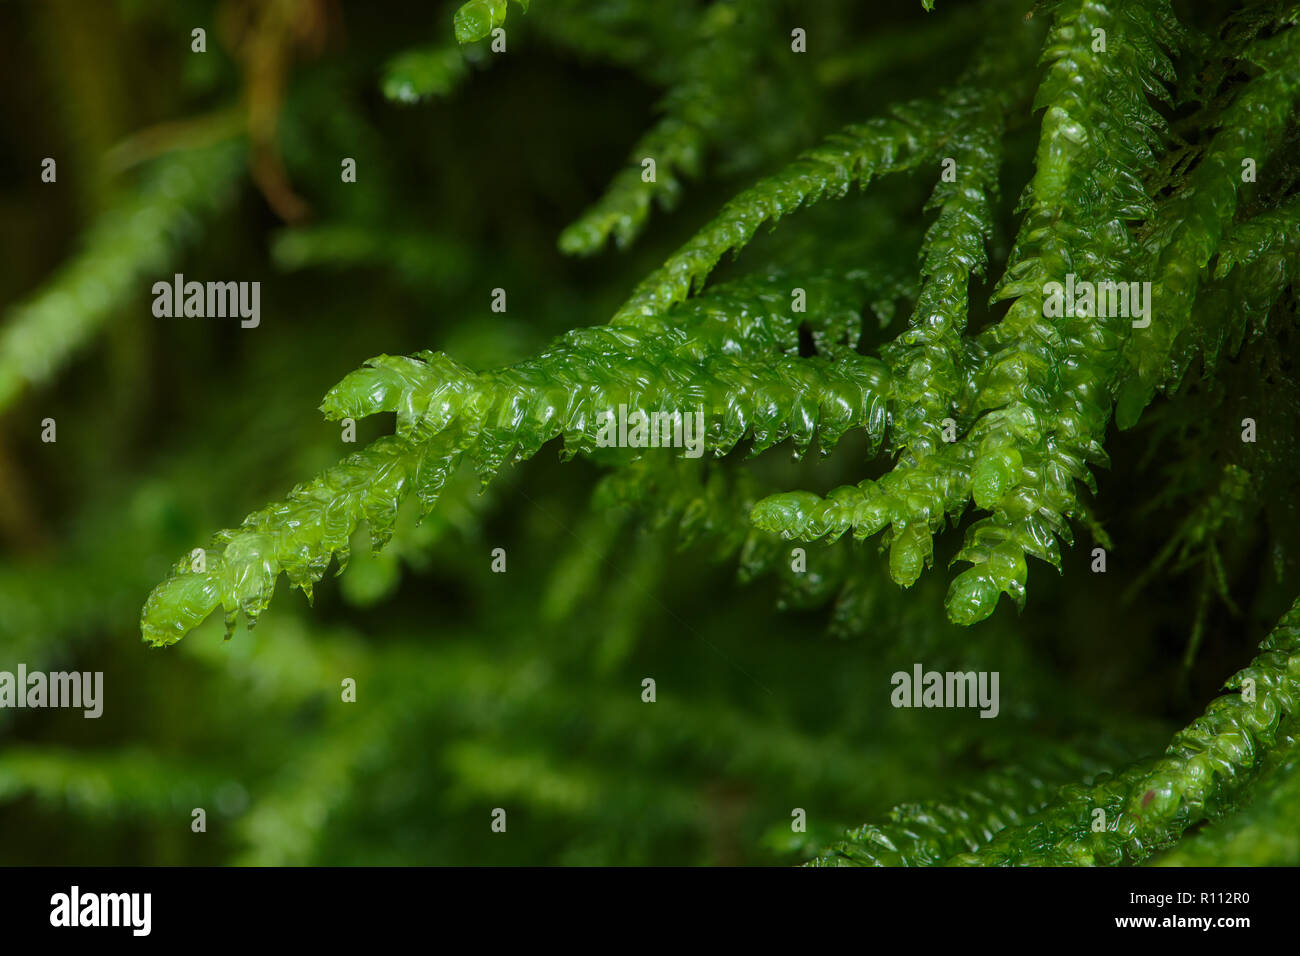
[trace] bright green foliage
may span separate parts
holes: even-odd
[[[1272,627],[1300,589],[1300,379],[1295,372],[1300,236],[1300,24],[1279,4],[991,0],[936,10],[929,0],[885,13],[851,1],[550,0],[523,18],[504,0],[472,0],[422,22],[393,24],[359,4],[353,49],[292,57],[274,142],[168,149],[168,127],[137,139],[161,155],[129,178],[67,264],[40,287],[24,272],[0,334],[0,405],[12,408],[18,467],[0,442],[0,532],[17,557],[0,562],[0,644],[32,667],[76,659],[108,668],[139,704],[101,737],[51,744],[62,730],[1,715],[0,828],[105,818],[151,832],[148,855],[259,864],[387,862],[810,862],[816,865],[1076,865],[1297,863],[1300,603]],[[197,278],[264,277],[263,322],[253,338],[211,321],[146,322],[149,283],[183,270]],[[1002,675],[998,717],[890,704],[890,676],[915,665]],[[1151,283],[1149,317],[1056,310],[1050,289],[1067,281]],[[255,99],[260,86],[215,55],[167,116]],[[196,852],[148,822],[210,806],[214,838]],[[619,442],[619,411],[664,417],[671,448]],[[159,655],[109,655],[151,586],[138,626]],[[303,222],[273,222],[267,200],[292,187],[312,209]],[[482,808],[509,804],[512,840],[484,845]],[[47,387],[101,328],[106,348]],[[60,428],[57,447],[31,438],[48,405]],[[509,53],[475,45],[510,20]],[[1203,705],[1270,627],[1262,652]],[[357,158],[358,181],[339,183],[337,156]],[[646,674],[659,681],[659,703],[637,698]],[[274,599],[282,575],[308,597]],[[356,680],[357,703],[338,702],[341,679]],[[1061,572],[1028,579],[1033,558]]]
[[[626,248],[645,227],[652,200],[668,211],[676,206],[683,188],[682,177],[694,179],[701,174],[705,153],[735,121],[736,114],[758,107],[751,80],[762,52],[776,32],[776,4],[765,0],[743,5],[726,2],[713,3],[696,23],[697,36],[690,53],[661,104],[664,115],[631,150],[628,168],[617,174],[603,197],[560,235],[559,246],[565,253],[587,255],[598,253],[611,235],[619,249]],[[653,171],[645,162],[653,159]]]
[[[564,457],[583,455],[626,467],[642,455],[605,451],[600,428],[617,407],[676,416],[703,411],[709,452],[722,457],[747,438],[755,455],[789,438],[796,460],[818,439],[825,454],[851,429],[865,433],[868,455],[888,448],[897,460],[885,475],[820,496],[803,490],[770,495],[752,504],[753,534],[744,543],[750,575],[773,567],[772,535],[809,541],[885,533],[890,577],[910,588],[935,560],[934,534],[972,506],[988,515],[972,523],[954,560],[972,565],[953,580],[945,604],[953,622],[970,625],[991,615],[1003,593],[1025,607],[1029,556],[1062,568],[1061,541],[1073,543],[1070,522],[1087,516],[1079,485],[1098,490],[1088,466],[1108,463],[1102,444],[1118,396],[1122,425],[1130,425],[1166,376],[1172,344],[1188,326],[1206,265],[1222,246],[1216,280],[1242,278],[1269,291],[1254,320],[1261,322],[1291,277],[1293,206],[1263,212],[1234,230],[1241,156],[1267,162],[1290,118],[1297,86],[1294,28],[1249,44],[1240,56],[1258,71],[1210,121],[1213,137],[1193,169],[1160,200],[1148,188],[1163,175],[1158,159],[1170,133],[1160,107],[1168,107],[1186,32],[1163,0],[1107,7],[1085,0],[1054,5],[1033,106],[1043,115],[1033,174],[1022,199],[1023,220],[992,301],[1011,300],[1007,313],[969,338],[970,284],[987,266],[1006,127],[1024,104],[1022,36],[979,53],[965,77],[940,101],[919,100],[844,130],[742,192],[635,289],[606,327],[569,332],[532,361],[478,373],[439,353],[373,359],[329,392],[321,409],[332,420],[396,413],[397,430],[214,540],[203,571],[186,558],[148,601],[142,622],[146,640],[170,644],[219,606],[254,620],[267,606],[280,571],[309,593],[336,554],[344,567],[357,525],[367,521],[376,550],[389,538],[401,500],[413,490],[425,513],[461,461],[484,481],[561,437]],[[1281,649],[1255,666],[1261,702],[1249,709],[1227,698],[1177,739],[1166,760],[1048,802],[1044,780],[1003,777],[950,808],[896,811],[892,830],[859,830],[839,852],[848,861],[918,863],[976,852],[967,862],[1134,862],[1169,844],[1193,821],[1216,812],[1276,737],[1278,715],[1295,712]],[[853,312],[882,290],[830,270],[810,281],[770,271],[698,294],[722,258],[798,210],[942,159],[943,173],[928,206],[938,211],[921,248],[921,286],[908,327],[874,359],[853,350],[862,334]],[[643,229],[653,197],[670,209],[680,192],[679,174],[695,176],[735,79],[712,66],[719,61],[744,74],[753,25],[769,22],[761,7],[746,23],[729,3],[711,6],[662,119],[631,154],[655,159],[662,178],[650,183],[632,166],[560,241],[566,252],[595,253],[610,234],[621,248]],[[1051,310],[1047,290],[1069,274],[1087,282],[1153,280],[1155,322],[1136,326],[1129,315]],[[702,515],[726,513],[734,490],[714,483],[663,509],[693,541]],[[616,499],[668,493],[682,476],[642,466],[628,471]],[[474,39],[505,18],[503,2],[467,4],[457,16],[458,39]],[[1209,500],[1203,521],[1169,541],[1192,547],[1216,534],[1225,498]],[[809,577],[789,601],[814,606],[846,581],[841,573]],[[1241,346],[1240,331],[1200,341],[1209,363]],[[797,286],[819,302],[800,320],[786,299]],[[1103,809],[1112,823],[1092,837],[1089,812]],[[814,342],[815,355],[799,354],[800,321]],[[1234,501],[1251,488],[1237,481]]]
[[[953,180],[940,180],[929,205],[941,211],[926,234],[921,271],[925,279],[908,330],[886,348],[895,381],[900,413],[895,417],[893,443],[913,460],[929,456],[941,443],[940,424],[953,413],[967,369],[962,338],[968,311],[968,287],[972,276],[982,273],[986,264],[985,244],[991,237],[990,202],[996,197],[1003,110],[996,100],[971,106],[970,124],[952,144]],[[961,169],[960,183],[954,174]]]
[[[467,43],[486,38],[493,30],[505,24],[508,4],[507,0],[469,0],[456,11],[454,19],[455,38],[460,43]],[[515,0],[526,13],[530,0]]]
[[[1263,644],[1264,653],[1226,684],[1232,692],[1213,701],[1202,717],[1177,734],[1162,758],[1138,764],[1118,774],[1096,774],[1086,763],[1069,768],[1074,773],[1098,777],[1091,786],[1058,783],[1067,774],[1057,771],[1057,784],[1023,770],[998,774],[983,787],[945,804],[897,807],[885,825],[856,828],[823,862],[838,865],[1109,865],[1140,862],[1175,843],[1185,830],[1201,821],[1231,815],[1248,797],[1248,789],[1267,765],[1278,787],[1262,786],[1263,802],[1253,813],[1257,816],[1277,815],[1294,805],[1294,735],[1300,715],[1300,605],[1298,601]],[[1257,840],[1248,817],[1240,825],[1243,841]],[[1231,829],[1213,839],[1229,843],[1237,837]],[[1289,851],[1283,846],[1278,853],[1285,860]]]
[[[1107,865],[1138,862],[1173,844],[1189,826],[1233,812],[1272,749],[1280,743],[1287,744],[1300,714],[1300,602],[1296,603],[1262,645],[1263,653],[1225,684],[1231,692],[1214,700],[1202,717],[1175,735],[1164,756],[1100,780],[1090,787],[1066,786],[1046,808],[1021,823],[999,832],[987,845],[971,855],[955,858],[952,862],[971,864]]]
[[[891,569],[904,587],[915,581],[918,563],[931,561],[930,533],[948,516],[962,513],[970,500],[994,514],[972,525],[957,559],[974,565],[954,580],[946,602],[953,621],[969,624],[989,616],[1003,592],[1023,606],[1029,554],[1060,567],[1058,536],[1071,540],[1067,519],[1078,512],[1075,482],[1092,483],[1085,464],[1105,461],[1099,440],[1109,417],[1108,387],[1115,379],[1121,320],[1086,317],[1050,322],[1044,315],[1044,285],[1073,271],[1082,276],[1121,275],[1137,266],[1122,225],[1150,209],[1138,178],[1151,162],[1151,148],[1160,119],[1144,99],[1172,70],[1160,47],[1173,43],[1165,11],[1148,12],[1136,4],[1112,22],[1103,8],[1084,3],[1062,5],[1046,45],[1047,73],[1036,100],[1046,108],[1035,176],[1027,190],[1029,209],[997,296],[1016,299],[1006,317],[976,340],[981,362],[966,373],[973,379],[963,403],[967,415],[980,415],[957,441],[935,447],[933,437],[920,458],[904,458],[884,479],[838,490],[825,500],[788,496],[759,504],[754,520],[763,528],[801,538],[836,536],[851,528],[861,537],[891,527]],[[1116,55],[1093,54],[1089,45],[1093,29],[1108,29]],[[1131,121],[1115,125],[1108,114],[1121,107]],[[1084,235],[1097,245],[1076,247]]]
[[[151,596],[142,621],[147,638],[160,645],[176,640],[221,605],[232,628],[237,610],[254,620],[268,604],[280,572],[309,594],[335,554],[346,567],[351,536],[364,519],[376,550],[389,539],[401,500],[414,489],[423,512],[429,512],[455,467],[465,458],[487,483],[503,465],[530,458],[548,441],[563,436],[566,455],[594,452],[603,415],[619,408],[682,418],[703,403],[708,449],[721,456],[749,437],[756,453],[789,438],[800,455],[817,437],[825,454],[850,427],[879,436],[883,429],[887,371],[881,362],[831,344],[831,357],[805,361],[785,353],[797,348],[796,327],[784,309],[788,285],[769,279],[717,290],[725,309],[704,296],[639,329],[592,329],[569,333],[535,360],[493,373],[474,374],[441,354],[425,353],[412,358],[380,356],[330,390],[321,407],[331,421],[395,411],[399,434],[382,439],[290,494],[289,498],[249,517],[238,531],[220,533],[201,563],[189,555],[176,566],[173,578]],[[841,304],[822,313],[829,326],[818,331],[826,340],[857,337],[857,328],[840,328],[841,315],[854,316],[866,296],[863,283],[809,281],[815,303],[829,305],[839,296]],[[619,367],[621,375],[604,377],[591,371]]]
[[[895,116],[846,129],[775,174],[730,200],[715,219],[638,286],[610,322],[614,325],[633,325],[649,321],[702,287],[706,278],[726,252],[738,252],[765,224],[769,225],[802,207],[827,199],[843,198],[853,185],[865,186],[874,176],[911,169],[932,156],[937,145],[931,130],[944,124],[943,110],[923,103],[900,108]]]
[[[977,788],[935,804],[905,804],[892,809],[883,825],[865,825],[852,830],[824,856],[812,862],[813,866],[937,866],[957,855],[979,849],[1001,830],[1022,824],[1026,818],[1046,805],[1062,783],[1098,771],[1097,761],[1072,754],[1071,759],[1057,760],[1040,772],[1026,767],[994,773]]]
[[[1244,52],[1243,60],[1264,72],[1241,90],[1219,119],[1219,129],[1182,189],[1162,207],[1154,222],[1144,253],[1157,258],[1154,295],[1158,296],[1166,320],[1134,334],[1129,346],[1137,374],[1125,380],[1117,404],[1117,420],[1121,427],[1131,427],[1155,390],[1170,375],[1169,358],[1176,337],[1184,330],[1203,271],[1219,247],[1225,228],[1231,223],[1243,183],[1243,160],[1261,163],[1273,156],[1300,100],[1300,34],[1291,28],[1277,36],[1256,42]],[[1284,285],[1287,277],[1274,275],[1269,289]],[[1172,369],[1176,381],[1180,369]]]
[[[1206,828],[1174,850],[1156,859],[1155,866],[1300,866],[1300,842],[1293,824],[1300,813],[1300,749],[1294,728],[1279,740],[1267,758],[1268,766],[1259,772],[1253,786],[1254,798],[1243,810],[1224,821]]]
[[[678,173],[688,176],[698,176],[701,165],[702,138],[698,127],[675,119],[663,119],[633,149],[631,166],[617,175],[603,198],[560,235],[560,248],[570,254],[595,254],[611,234],[619,248],[626,248],[645,225],[652,200],[657,194],[664,209],[671,209],[676,203],[682,188]],[[645,160],[653,160],[656,165],[653,174]]]

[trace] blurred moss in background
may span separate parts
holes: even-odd
[[[710,465],[688,484],[690,522],[629,500],[601,467],[544,452],[480,493],[474,474],[460,474],[424,523],[405,511],[391,546],[375,557],[359,538],[346,572],[317,586],[313,606],[286,584],[256,628],[225,641],[219,614],[177,646],[155,651],[139,641],[140,604],[181,554],[387,429],[392,421],[362,420],[354,447],[316,409],[325,391],[368,356],[439,349],[478,369],[523,359],[565,329],[604,322],[637,282],[737,190],[842,125],[951,82],[973,18],[961,3],[939,24],[914,4],[735,4],[544,1],[509,12],[507,54],[454,40],[454,4],[313,0],[49,0],[0,4],[0,221],[0,543],[0,669],[103,671],[104,716],[90,721],[75,710],[0,710],[0,864],[785,864],[805,862],[845,828],[1012,766],[1066,780],[1158,750],[1258,643],[1287,602],[1250,550],[1225,560],[1240,608],[1191,606],[1177,577],[1120,600],[1178,523],[1176,510],[1135,522],[1157,490],[1140,468],[1143,433],[1119,437],[1098,500],[1117,544],[1108,574],[1090,574],[1086,547],[1067,554],[1063,578],[1040,571],[1023,615],[1005,603],[985,625],[963,630],[945,620],[940,577],[903,591],[890,584],[874,543],[808,546],[810,567],[852,566],[852,587],[837,596],[794,574],[740,582],[729,529],[734,460]],[[751,265],[808,237],[834,235],[902,278],[868,313],[868,345],[890,338],[911,307],[922,219],[928,176],[807,213],[744,255]],[[1003,713],[991,721],[970,710],[894,710],[888,677],[917,660],[929,669],[999,671]],[[178,272],[190,279],[261,282],[261,322],[154,317],[150,287]],[[863,448],[850,435],[825,463],[794,465],[779,447],[749,465],[784,486],[826,489],[857,479]],[[580,218],[632,162],[645,135],[678,150],[670,187],[647,199],[632,181],[605,211]],[[696,138],[653,125],[694,82],[708,83]],[[687,43],[738,18],[755,18],[741,46],[683,63]],[[1012,130],[1008,180],[1028,180],[1035,130]],[[797,64],[788,55],[792,25],[818,37],[817,55]],[[1189,669],[1182,659],[1197,614],[1206,636]],[[1003,258],[1015,223],[1006,221],[994,241]],[[492,832],[493,809],[507,810],[507,833]],[[508,290],[508,311],[490,309],[495,288]],[[491,571],[494,548],[508,553],[506,574]],[[46,157],[57,161],[55,182],[40,179]],[[343,160],[355,160],[356,182],[341,181]],[[643,679],[656,681],[656,701],[642,701]]]

